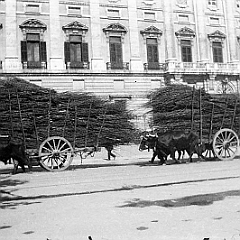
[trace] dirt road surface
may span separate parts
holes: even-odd
[[[32,173],[20,173],[16,175],[9,174],[8,169],[1,165],[0,170],[1,195],[0,210],[0,240],[107,240],[201,240],[205,239],[216,240],[235,240],[240,239],[240,158],[232,161],[217,161],[197,162],[188,164],[170,165],[161,166],[148,164],[150,153],[144,153],[140,156],[135,154],[130,157],[123,156],[123,151],[119,151],[119,155],[116,160],[108,161],[100,159],[100,155],[90,160],[87,164],[79,165],[79,159],[75,159],[75,164],[70,169],[63,172],[47,172],[35,167]]]

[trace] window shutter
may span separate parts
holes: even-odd
[[[65,59],[65,63],[70,62],[70,42],[64,42],[64,49]]]
[[[40,53],[41,59],[40,57],[41,61],[42,62],[47,62],[47,57],[46,46],[46,42],[40,42]]]
[[[25,41],[21,41],[21,61],[23,62],[27,62],[27,42]]]
[[[88,51],[88,43],[82,43],[82,61],[85,62],[89,62]]]

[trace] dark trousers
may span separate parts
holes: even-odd
[[[117,156],[111,152],[113,151],[109,149],[107,149],[108,153],[108,160],[110,160],[112,155],[113,159],[114,158]]]

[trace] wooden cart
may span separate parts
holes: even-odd
[[[208,146],[204,154],[205,159],[206,158],[213,158],[217,157],[220,160],[230,160],[234,159],[237,154],[239,150],[239,137],[237,133],[233,130],[234,121],[236,116],[236,111],[238,103],[239,105],[239,100],[240,99],[236,98],[235,105],[234,109],[232,113],[232,119],[229,128],[224,127],[223,128],[225,119],[227,112],[227,102],[225,107],[222,120],[221,125],[219,130],[213,134],[213,129],[214,109],[214,102],[212,105],[212,110],[210,122],[209,132],[208,139],[205,139],[205,145]],[[200,143],[204,142],[202,134],[202,126],[203,122],[202,120],[201,93],[201,89],[200,92],[199,104],[200,120]],[[192,120],[192,125],[193,123],[193,118]]]
[[[68,168],[72,162],[75,155],[79,155],[82,163],[82,160],[88,156],[94,156],[95,152],[102,150],[98,145],[98,140],[100,136],[104,123],[104,117],[98,134],[96,144],[93,146],[88,146],[88,130],[89,122],[91,111],[91,103],[89,107],[89,112],[86,130],[85,135],[85,143],[83,147],[76,147],[77,116],[77,106],[75,112],[74,127],[73,136],[73,140],[72,144],[65,136],[66,135],[65,131],[67,123],[68,111],[70,100],[66,110],[66,114],[62,128],[62,136],[51,136],[50,130],[51,122],[51,93],[50,91],[48,114],[48,126],[46,126],[47,130],[47,137],[44,141],[40,142],[38,134],[38,129],[36,123],[35,115],[33,110],[33,123],[35,134],[36,139],[32,141],[36,141],[37,149],[31,149],[27,148],[26,144],[25,133],[23,126],[22,112],[20,103],[17,92],[16,95],[17,101],[22,134],[22,141],[25,146],[26,152],[33,166],[35,165],[39,165],[48,171],[62,171]],[[12,113],[11,104],[11,96],[9,93],[9,106],[10,118],[12,122],[11,111]],[[11,135],[14,136],[14,130],[12,127],[11,131]],[[104,115],[106,114],[106,109]]]

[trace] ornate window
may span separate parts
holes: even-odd
[[[111,24],[104,28],[103,30],[106,35],[108,43],[109,43],[109,56],[110,62],[107,62],[107,69],[127,69],[129,68],[128,63],[124,63],[123,48],[125,33],[126,35],[127,31],[124,26],[123,26],[119,24]]]
[[[149,26],[151,27],[148,27],[142,31],[140,31],[144,39],[144,44],[146,44],[146,49],[147,63],[144,63],[144,68],[147,69],[160,69],[159,58],[159,51],[158,46],[160,43],[160,38],[162,34],[162,33],[159,29],[154,26]]]
[[[210,45],[212,49],[212,56],[213,62],[220,63],[224,62],[223,61],[223,44],[226,37],[224,34],[219,31],[215,31],[214,33],[210,34],[208,34],[209,42],[210,40]]]
[[[88,42],[85,42],[85,37],[86,33],[88,30],[88,28],[82,24],[76,21],[66,25],[62,28],[65,33],[64,51],[65,55],[65,61],[66,67],[67,69],[72,68],[89,68],[88,46]]]
[[[176,35],[178,39],[179,47],[181,55],[181,58],[182,62],[191,62],[193,61],[192,56],[193,39],[195,36],[195,32],[189,28],[185,27],[176,32],[175,35]]]
[[[23,41],[21,41],[21,59],[23,66],[23,68],[46,68],[47,66],[46,41],[45,43],[44,38],[44,33],[47,28],[45,24],[44,24],[38,20],[34,19],[29,19],[19,26],[22,31],[23,37]]]

